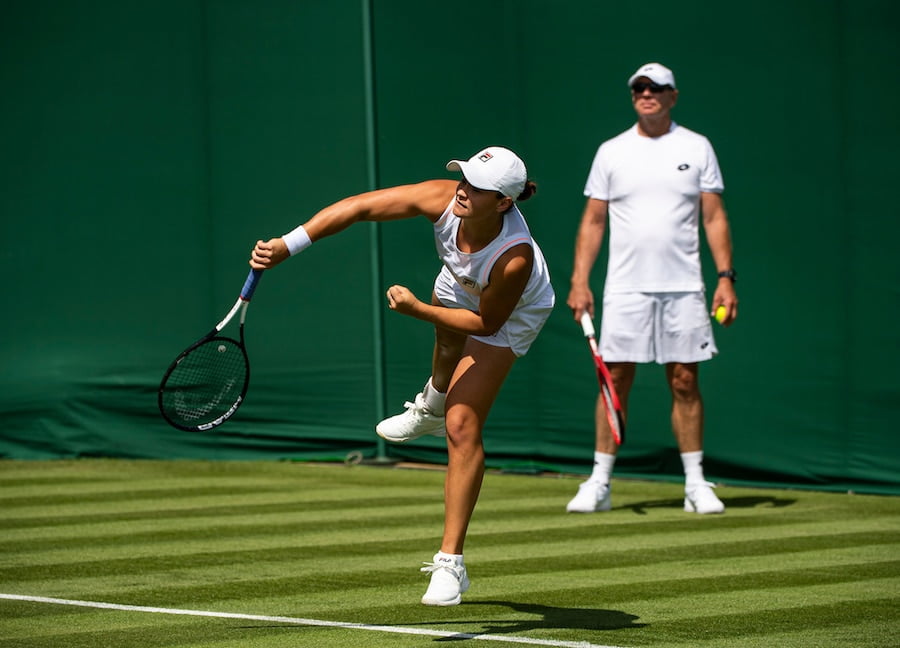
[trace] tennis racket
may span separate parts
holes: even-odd
[[[244,340],[244,325],[247,308],[262,274],[262,270],[251,270],[244,284],[239,297],[224,319],[208,333],[185,349],[170,365],[159,386],[158,401],[160,411],[165,420],[174,427],[186,431],[205,431],[215,428],[231,417],[242,404],[249,384],[250,368]],[[219,335],[232,320],[240,310],[238,339]]]
[[[585,311],[581,318],[581,326],[589,344],[596,369],[603,404],[612,434],[618,446],[624,442],[625,434],[625,423],[623,410],[614,386],[612,378],[606,365],[602,358],[596,341],[594,324],[589,314]]]

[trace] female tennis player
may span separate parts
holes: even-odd
[[[442,606],[457,605],[470,585],[462,555],[465,536],[481,487],[484,471],[483,425],[502,385],[516,358],[526,354],[552,310],[555,299],[543,253],[531,236],[517,202],[529,199],[537,189],[520,157],[504,147],[488,147],[465,161],[452,159],[445,168],[463,173],[461,181],[433,180],[369,192],[346,198],[319,211],[309,221],[282,237],[257,242],[249,264],[256,269],[267,270],[319,240],[361,221],[386,221],[423,215],[433,223],[437,252],[443,266],[436,279],[430,302],[422,302],[405,286],[393,285],[386,291],[389,309],[433,324],[436,331],[431,377],[403,413],[379,422],[376,433],[392,442],[405,442],[428,434],[447,437],[448,464],[445,482],[445,519],[441,549],[421,571],[433,574],[421,603]]]

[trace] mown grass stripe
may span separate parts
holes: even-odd
[[[273,593],[299,599],[312,595],[324,600],[338,592],[344,597],[344,609],[360,617],[372,613],[371,589],[404,589],[427,582],[412,568],[391,568],[347,573],[321,572],[299,572],[292,576],[225,580],[198,585],[180,585],[169,576],[167,583],[163,578],[152,588],[131,588],[127,590],[100,591],[101,599],[153,605],[179,605],[198,600],[234,600],[269,596]],[[839,567],[758,572],[737,576],[684,577],[682,571],[676,568],[671,578],[612,585],[600,580],[590,586],[553,588],[538,578],[522,584],[530,593],[525,596],[515,596],[520,603],[558,600],[574,594],[583,594],[585,601],[600,594],[607,601],[614,601],[618,607],[633,602],[695,596],[699,593],[712,594],[736,593],[758,589],[773,590],[830,585],[867,583],[890,578],[900,579],[900,568],[895,562]],[[478,585],[467,600],[474,601],[497,596],[504,593],[500,579],[481,578],[476,570],[473,580]],[[353,599],[365,604],[357,609],[348,607]]]
[[[6,483],[0,491],[0,505],[7,509],[35,506],[56,502],[63,504],[85,504],[118,500],[191,497],[285,492],[290,493],[299,500],[313,500],[346,499],[347,494],[367,489],[371,484],[370,478],[378,473],[365,474],[366,479],[357,479],[335,483],[327,481],[307,479],[274,479],[270,477],[257,479],[225,478],[202,478],[167,480],[130,480],[126,490],[121,489],[121,482],[113,481],[72,486],[62,481],[51,487],[20,487]],[[404,492],[411,498],[416,496],[408,490],[394,486],[395,493]]]
[[[354,577],[375,578],[386,587],[394,585],[401,588],[424,582],[417,570],[419,563],[410,552],[396,549],[393,553],[380,555],[376,564],[371,557],[350,554],[338,561],[298,553],[291,560],[245,562],[237,571],[232,563],[194,567],[182,562],[170,564],[168,569],[113,576],[99,572],[72,577],[16,581],[14,587],[43,595],[101,593],[105,599],[122,600],[122,595],[135,596],[137,602],[149,602],[143,597],[153,595],[153,591],[183,592],[192,601],[209,585],[222,587],[229,597],[240,591],[240,582],[245,583],[264,598],[275,593],[291,593],[295,589],[291,581],[302,581],[310,574],[323,574],[332,581],[345,584],[341,596],[343,605],[354,605],[353,596],[368,601],[371,594],[353,591]],[[549,552],[547,547],[535,544],[531,553],[547,565],[538,575],[533,571],[509,576],[504,568],[510,559],[502,554],[475,552],[470,563],[470,572],[478,584],[477,592],[494,590],[504,583],[526,590],[546,592],[554,599],[564,597],[564,592],[576,592],[579,582],[590,582],[590,589],[608,591],[617,586],[646,584],[651,587],[689,577],[740,581],[771,570],[774,564],[780,564],[778,555],[765,560],[758,557],[700,560],[672,561],[661,566],[657,562],[617,568],[567,569],[565,556]],[[870,545],[865,547],[854,547],[789,554],[789,568],[813,572],[837,568],[851,570],[872,563],[885,562],[885,557],[898,553],[889,546]],[[327,604],[334,594],[329,590],[322,592],[308,590],[295,599],[305,605]],[[482,571],[491,564],[500,575],[488,577]],[[190,587],[198,588],[192,595]]]
[[[765,609],[708,616],[699,619],[695,617],[665,621],[666,633],[673,641],[695,646],[699,642],[717,638],[726,639],[734,645],[742,645],[743,639],[757,635],[767,635],[773,633],[789,633],[800,634],[809,629],[818,630],[837,626],[850,627],[866,624],[869,641],[876,641],[876,645],[885,647],[896,646],[896,624],[884,624],[874,619],[895,617],[897,610],[896,597],[880,597],[854,601],[843,600],[835,603],[794,606],[783,606],[773,599],[771,607]],[[858,648],[864,643],[858,639],[852,646]]]
[[[241,517],[250,514],[283,514],[292,512],[292,508],[299,512],[334,512],[337,504],[343,506],[339,500],[324,500],[318,501],[298,500],[292,494],[282,494],[277,497],[268,497],[264,501],[256,503],[238,495],[223,495],[213,501],[228,500],[228,504],[213,504],[205,500],[176,500],[168,499],[143,501],[139,507],[133,501],[129,507],[117,507],[113,510],[85,508],[77,514],[69,513],[71,507],[59,507],[52,505],[37,507],[25,514],[13,515],[8,512],[4,518],[4,527],[10,529],[36,529],[50,525],[57,526],[150,519],[162,520],[183,518],[187,515],[218,518]],[[441,499],[425,504],[413,498],[393,498],[386,494],[370,500],[357,501],[356,506],[362,510],[368,509],[367,505],[381,507],[388,506],[441,507]]]
[[[387,505],[363,509],[294,510],[282,508],[281,512],[262,514],[252,511],[230,517],[224,524],[220,515],[182,511],[179,515],[160,519],[152,514],[129,520],[82,520],[79,525],[46,526],[37,535],[33,529],[5,529],[0,539],[0,553],[18,551],[45,551],[83,546],[122,545],[130,543],[165,542],[195,532],[205,536],[214,535],[221,540],[254,536],[264,533],[270,537],[285,536],[299,537],[325,530],[329,533],[355,532],[362,526],[387,530],[405,529],[409,526],[408,518],[414,516],[418,523],[441,523],[443,514],[439,507],[415,505],[411,506]],[[601,532],[604,539],[623,539],[634,535],[653,536],[662,531],[691,533],[698,527],[695,520],[646,520],[639,523],[617,524],[608,518]],[[722,523],[706,530],[707,536],[725,538],[731,532],[744,538],[758,534],[769,536],[780,535],[778,531],[803,522],[777,518],[764,521]],[[560,528],[555,518],[529,518],[528,523],[530,535],[551,530],[562,537],[591,537],[593,527],[576,526]],[[508,538],[510,533],[519,532],[524,523],[520,517],[510,522],[491,520],[488,525],[474,524],[471,537],[483,539],[493,536]],[[827,523],[809,521],[806,525],[807,533],[819,535],[847,526],[842,522]],[[895,517],[869,517],[864,523],[866,529],[897,526]],[[482,526],[487,526],[491,531],[482,531]]]
[[[339,543],[335,531],[318,529],[305,536],[298,534],[287,539],[268,536],[262,528],[259,533],[224,541],[211,534],[187,535],[180,540],[132,546],[126,542],[121,545],[38,552],[21,551],[17,553],[16,564],[0,566],[0,580],[16,580],[26,569],[35,575],[45,573],[65,577],[71,573],[82,573],[98,570],[108,574],[137,573],[159,564],[162,555],[169,564],[181,561],[196,566],[243,562],[249,560],[275,561],[288,560],[303,551],[314,552],[316,559],[349,555],[378,555],[391,553],[397,549],[396,539]],[[817,535],[806,534],[784,537],[697,543],[688,535],[678,545],[670,541],[665,548],[635,538],[634,551],[622,551],[605,543],[596,543],[579,536],[578,541],[588,544],[581,553],[567,557],[567,562],[575,569],[607,568],[690,559],[724,559],[741,556],[765,556],[844,547],[860,547],[868,545],[897,544],[900,538],[894,531],[865,531]],[[505,534],[508,541],[502,545],[508,549],[520,543],[534,543],[534,533]],[[530,572],[541,566],[518,560],[512,568],[504,566],[505,573]],[[480,547],[491,547],[491,543],[479,538]],[[564,533],[558,540],[566,539]],[[359,528],[353,533],[358,537]]]
[[[34,588],[44,581],[51,588],[65,579],[77,583],[79,575],[101,575],[104,580],[117,577],[129,585],[130,596],[137,596],[139,601],[156,587],[163,589],[170,598],[192,600],[219,591],[226,599],[243,595],[265,596],[267,592],[306,596],[357,588],[378,587],[385,583],[416,583],[421,579],[416,571],[418,564],[407,555],[385,555],[383,560],[377,563],[361,559],[350,560],[345,568],[339,569],[324,557],[302,560],[296,555],[283,559],[259,555],[246,555],[242,561],[224,563],[254,565],[246,572],[223,569],[217,556],[197,555],[178,561],[161,558],[134,566],[125,561],[115,566],[78,563],[63,568],[51,567],[45,570],[11,568],[4,579],[19,586],[25,583]],[[573,592],[579,589],[575,584],[579,577],[589,577],[595,584],[583,589],[601,588],[614,592],[616,585],[605,581],[605,572],[639,567],[628,587],[619,587],[620,591],[646,581],[646,572],[653,563],[636,557],[629,561],[619,561],[617,566],[599,563],[586,567],[565,557],[543,559],[542,565],[523,570],[519,561],[502,560],[496,561],[480,560],[472,564],[473,577],[485,584],[493,580],[513,582],[518,574],[534,589],[550,589],[568,582],[568,589]],[[800,570],[785,570],[771,574],[768,580],[760,576],[760,584],[772,585],[778,573],[788,574],[803,585],[809,580],[798,575],[808,573],[810,578],[831,573],[833,579],[839,580],[838,574],[848,581],[877,576],[867,567],[867,563],[878,562],[883,575],[897,575],[897,563],[890,561],[873,561],[851,555],[844,559],[845,565],[831,566],[807,561],[807,566]],[[770,555],[754,569],[746,565],[744,574],[729,573],[695,577],[697,585],[706,580],[709,585],[728,590],[729,583],[754,582],[761,567],[784,558],[778,554]],[[671,577],[660,581],[676,583],[686,574],[704,569],[705,564],[689,556],[683,556],[680,562],[674,559],[663,561]],[[647,591],[659,589],[660,583],[651,579],[646,585]],[[194,584],[188,586],[179,585],[182,579]]]
[[[850,564],[838,567],[795,569],[785,569],[752,572],[739,575],[695,576],[683,576],[682,564],[673,569],[671,578],[648,581],[636,580],[630,583],[610,584],[599,580],[596,586],[577,588],[583,591],[602,591],[603,598],[622,604],[632,601],[644,601],[677,597],[691,597],[701,593],[708,595],[740,592],[762,589],[772,591],[780,589],[811,587],[839,584],[856,584],[894,578],[900,580],[900,560],[866,564]],[[540,588],[540,597],[552,599],[572,592],[574,588],[562,588],[556,589]]]
[[[109,498],[99,497],[83,502],[77,497],[68,502],[55,497],[48,497],[25,506],[4,508],[6,514],[11,521],[22,519],[49,518],[64,511],[73,518],[72,507],[77,507],[78,515],[83,517],[140,511],[146,513],[155,511],[161,502],[165,502],[168,510],[231,508],[237,514],[243,508],[257,506],[271,507],[275,504],[302,507],[308,510],[331,510],[338,504],[347,504],[347,497],[342,498],[332,491],[329,496],[320,498],[302,497],[289,491],[250,491],[238,490],[199,495],[186,493],[165,495],[159,493],[142,496],[119,495]],[[366,489],[364,498],[362,489],[354,494],[356,502],[350,505],[363,509],[369,506],[379,506],[383,502],[392,500],[389,493],[373,496],[370,489]],[[420,504],[429,498],[407,496],[393,500],[400,504]],[[443,500],[436,493],[430,500],[439,506]],[[229,503],[225,508],[222,504],[223,499]]]
[[[195,516],[183,510],[180,517],[158,521],[151,514],[140,518],[152,531],[139,531],[139,527],[105,529],[100,521],[86,527],[92,530],[81,536],[83,545],[96,552],[105,544],[115,545],[125,553],[130,543],[161,543],[176,539],[190,542],[191,536],[200,541],[216,536],[220,550],[228,549],[228,543],[255,542],[262,535],[269,537],[264,543],[275,549],[284,544],[278,537],[288,538],[290,547],[340,544],[343,539],[357,538],[359,528],[381,529],[396,539],[413,538],[395,532],[408,528],[410,519],[415,518],[418,524],[439,524],[443,516],[439,508],[415,507],[409,511],[396,506],[388,509],[381,507],[360,512],[340,510],[318,511],[287,510],[263,524],[251,515],[229,520],[228,524],[213,524],[208,514]],[[832,521],[800,523],[777,519],[768,521],[706,525],[696,520],[647,520],[640,523],[617,524],[607,517],[608,523],[601,526],[575,526],[561,527],[552,519],[519,520],[517,524],[472,524],[470,545],[483,548],[497,545],[512,546],[531,543],[537,534],[548,532],[561,541],[590,542],[594,538],[602,548],[602,541],[626,544],[631,548],[654,547],[661,531],[667,531],[667,545],[695,543],[696,534],[702,530],[707,544],[723,544],[735,538],[753,539],[792,538],[798,535],[838,537],[833,531],[846,528],[844,521]],[[49,552],[51,557],[43,557],[35,562],[51,561],[53,549],[80,549],[79,541],[67,532],[58,540],[52,532],[43,539],[37,534],[21,534],[22,539],[0,542],[0,548],[6,552],[20,551],[23,558],[38,551]],[[877,533],[877,543],[887,536],[900,543],[897,517],[871,517],[855,525],[864,534]]]
[[[16,600],[59,605],[67,605],[130,612],[262,622],[331,628],[338,628],[357,631],[444,638],[456,641],[465,640],[475,640],[551,647],[556,648],[618,648],[583,642],[573,642],[557,640],[545,640],[527,637],[440,631],[421,628],[409,628],[351,622],[331,621],[315,619],[213,611],[125,605],[121,604],[92,601],[73,600],[0,593],[0,599]]]

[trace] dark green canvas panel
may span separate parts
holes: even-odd
[[[891,197],[896,180],[896,155],[900,126],[894,118],[882,119],[880,98],[896,101],[895,90],[886,95],[876,91],[890,78],[898,62],[898,51],[894,44],[898,31],[898,9],[893,3],[872,1],[860,3],[841,3],[841,16],[846,28],[842,33],[843,73],[841,110],[846,136],[841,172],[846,179],[843,206],[845,226],[835,225],[841,239],[850,243],[844,262],[850,281],[844,306],[846,333],[849,343],[843,347],[851,390],[845,404],[844,429],[847,435],[844,472],[850,480],[894,482],[897,474],[896,459],[900,454],[897,414],[900,403],[900,376],[894,368],[900,360],[900,344],[895,324],[900,318],[900,256],[892,250],[898,211]]]
[[[625,80],[641,63],[657,59],[674,69],[680,92],[675,119],[711,139],[723,168],[739,278],[740,319],[730,330],[714,327],[721,355],[700,370],[706,407],[706,473],[721,480],[899,492],[898,359],[897,218],[890,192],[899,127],[882,112],[896,102],[898,8],[886,0],[729,4],[704,1],[632,3],[498,1],[431,4],[411,0],[114,2],[5,2],[0,21],[0,178],[0,228],[6,309],[0,323],[0,456],[28,458],[79,456],[341,459],[351,452],[442,463],[447,455],[438,438],[390,448],[374,442],[373,423],[411,398],[428,377],[433,330],[383,308],[383,290],[398,282],[426,299],[438,268],[426,219],[353,227],[264,276],[248,314],[248,344],[253,362],[252,388],[238,416],[211,435],[187,435],[166,427],[156,411],[155,392],[164,368],[179,350],[211,327],[237,297],[253,241],[286,232],[335,199],[372,188],[449,176],[444,163],[496,143],[520,152],[540,190],[522,208],[551,268],[558,306],[530,353],[516,364],[488,421],[485,441],[491,465],[521,470],[588,471],[593,444],[594,370],[565,302],[585,178],[597,146],[634,122]],[[661,366],[641,366],[631,399],[629,444],[619,453],[618,474],[678,479],[681,469],[669,426],[669,401]],[[604,276],[605,250],[592,277],[598,299]],[[704,250],[705,277],[712,288],[715,268]]]

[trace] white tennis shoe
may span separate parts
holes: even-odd
[[[376,433],[386,440],[394,442],[403,442],[415,439],[425,435],[446,436],[445,417],[432,414],[425,404],[423,393],[418,393],[415,398],[414,402],[405,402],[406,412],[387,418],[376,425]]]
[[[568,504],[566,508],[567,512],[582,513],[587,513],[609,511],[611,508],[611,496],[609,484],[603,484],[598,481],[589,480],[582,483],[579,487],[578,493]]]
[[[724,513],[725,506],[713,491],[715,484],[704,481],[702,482],[687,484],[685,489],[684,510],[690,512],[701,514],[715,514]]]
[[[433,563],[425,563],[420,571],[432,574],[429,586],[421,601],[424,605],[439,606],[451,606],[458,605],[461,601],[461,595],[469,589],[470,583],[465,565],[461,559],[457,559],[437,552],[433,559]]]

